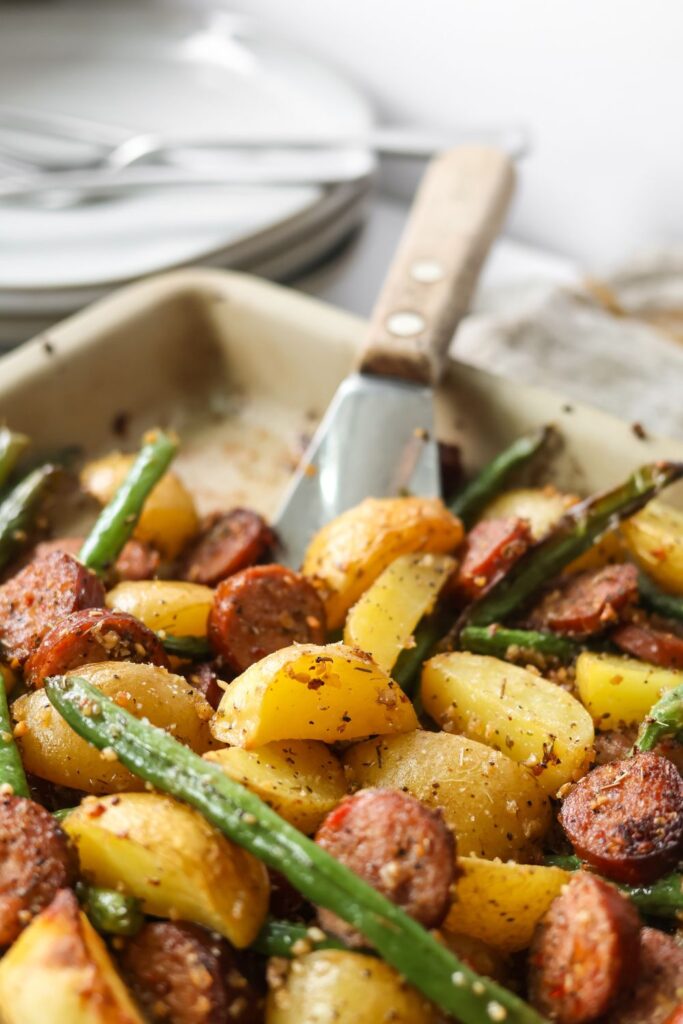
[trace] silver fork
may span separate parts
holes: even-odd
[[[167,160],[186,151],[202,150],[259,152],[280,150],[309,152],[322,150],[367,149],[383,155],[423,159],[463,142],[487,142],[516,159],[529,151],[529,133],[521,127],[468,128],[448,130],[424,129],[406,126],[380,126],[349,135],[331,135],[325,138],[268,135],[263,137],[224,135],[189,139],[166,137],[147,132],[131,133],[122,128],[73,116],[28,110],[0,104],[0,131],[50,139],[91,148],[91,154],[64,160],[32,152],[0,136],[0,156],[19,161],[25,169],[41,172],[106,169],[117,170],[143,162]]]

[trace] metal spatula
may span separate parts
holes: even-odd
[[[488,147],[469,146],[456,148],[433,160],[425,173],[406,228],[372,316],[368,337],[360,355],[357,371],[341,384],[293,479],[275,525],[287,564],[298,567],[313,533],[332,518],[369,496],[391,496],[407,491],[425,496],[440,495],[438,454],[433,427],[432,387],[437,383],[454,330],[467,309],[481,266],[504,218],[513,189],[514,173],[509,156]]]

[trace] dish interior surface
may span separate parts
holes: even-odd
[[[268,516],[274,513],[293,468],[340,381],[352,369],[355,351],[363,336],[364,321],[279,286],[236,273],[211,270],[185,270],[131,286],[67,320],[0,361],[0,417],[14,428],[31,434],[37,447],[47,451],[74,445],[87,457],[117,447],[134,450],[143,430],[156,424],[177,430],[183,441],[177,467],[197,498],[201,512],[245,503]],[[466,470],[475,470],[514,438],[540,424],[556,423],[565,444],[553,462],[552,480],[559,486],[582,494],[610,486],[653,458],[683,458],[683,442],[647,436],[635,425],[537,388],[527,388],[452,360],[435,398],[438,438],[460,446]]]

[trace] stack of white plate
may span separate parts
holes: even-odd
[[[86,0],[0,4],[0,103],[25,110],[74,115],[126,129],[190,139],[217,135],[333,138],[361,134],[373,123],[369,104],[346,82],[313,59],[219,8],[136,2],[93,3]],[[14,343],[125,282],[170,268],[197,263],[230,266],[277,278],[289,277],[322,257],[360,222],[375,159],[367,153],[367,177],[332,187],[202,187],[140,192],[105,201],[51,208],[38,202],[0,206],[0,343]]]

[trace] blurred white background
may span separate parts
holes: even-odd
[[[399,0],[232,0],[229,7],[259,17],[283,36],[302,42],[366,88],[384,119],[439,125],[510,121],[530,126],[534,153],[525,163],[511,227],[516,237],[579,260],[584,267],[600,272],[649,247],[670,244],[683,237],[683,6],[676,0]],[[397,190],[408,183],[393,170],[385,184]]]

